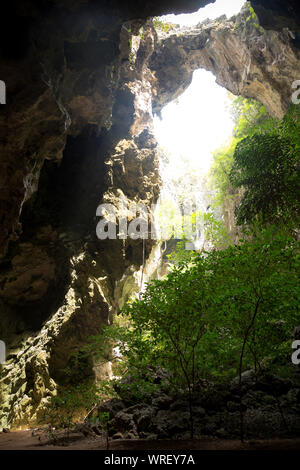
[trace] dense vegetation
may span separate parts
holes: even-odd
[[[283,121],[271,119],[263,107],[256,102],[238,98],[233,101],[232,110],[236,125],[234,136],[229,144],[215,153],[212,176],[216,190],[215,204],[221,206],[228,197],[236,197],[237,190],[241,190],[236,211],[237,223],[244,225],[244,237],[235,245],[216,242],[226,240],[222,227],[212,214],[206,214],[206,228],[214,246],[210,251],[188,252],[184,251],[184,241],[179,244],[177,252],[170,256],[170,268],[166,278],[150,282],[138,300],[131,300],[116,317],[113,325],[104,327],[103,334],[92,339],[86,353],[112,361],[115,378],[107,383],[106,393],[131,394],[137,401],[142,400],[160,385],[153,380],[153,370],[166,370],[165,386],[172,390],[185,390],[189,397],[191,434],[193,438],[193,399],[196,388],[204,379],[224,385],[235,377],[239,376],[240,401],[242,405],[242,372],[252,367],[257,375],[268,369],[279,375],[288,373],[291,363],[292,332],[299,322],[299,243],[296,231],[299,213],[298,187],[300,142],[299,133],[299,109],[293,106]],[[243,414],[241,405],[241,436],[243,438]]]
[[[240,194],[241,198],[236,208],[237,224],[242,225],[260,221],[265,224],[286,222],[291,223],[297,228],[299,220],[299,199],[298,195],[299,181],[300,123],[300,113],[299,106],[292,106],[282,121],[269,117],[264,107],[253,101],[237,98],[233,103],[233,115],[236,124],[234,136],[226,146],[215,152],[212,170],[212,180],[217,189],[215,204],[222,206],[227,198]]]
[[[212,172],[217,192],[217,202],[220,206],[228,195],[234,196],[239,188],[243,193],[236,210],[237,224],[247,224],[247,232],[237,245],[218,248],[205,252],[184,254],[183,241],[171,259],[175,264],[165,279],[151,282],[140,299],[128,304],[114,325],[106,328],[101,340],[106,345],[118,345],[118,356],[110,358],[118,363],[118,375],[135,377],[125,387],[133,387],[137,397],[145,392],[145,386],[150,387],[151,381],[150,366],[166,369],[169,373],[169,387],[185,387],[190,398],[192,427],[192,406],[193,388],[204,378],[219,382],[225,382],[237,375],[241,378],[242,370],[253,367],[258,374],[262,369],[273,369],[279,374],[290,361],[292,331],[298,322],[299,272],[299,246],[293,230],[297,227],[298,212],[299,122],[299,112],[297,107],[293,107],[282,121],[271,119],[263,106],[254,101],[237,98],[232,102],[232,113],[236,124],[234,136],[227,146],[215,153]]]
[[[202,378],[225,383],[251,366],[258,372],[263,368],[278,370],[289,362],[291,353],[291,333],[297,323],[299,314],[297,300],[299,296],[299,258],[296,241],[284,232],[274,228],[253,234],[250,241],[243,240],[239,245],[203,254],[195,253],[190,260],[175,266],[165,279],[151,282],[140,299],[128,304],[114,325],[106,328],[101,338],[95,338],[96,342],[118,346],[118,355],[109,358],[117,362],[117,374],[123,377],[130,374],[131,382],[118,384],[141,400],[144,394],[151,392],[151,367],[163,368],[169,372],[168,381],[171,389],[186,388],[192,405],[193,390]]]

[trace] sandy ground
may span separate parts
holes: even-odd
[[[206,450],[253,450],[300,451],[300,438],[298,439],[288,439],[258,440],[248,441],[243,444],[237,440],[222,440],[218,439],[214,440],[176,441],[157,440],[159,441],[135,440],[118,440],[110,441],[109,446],[109,450]],[[106,444],[103,438],[85,438],[79,434],[75,434],[71,436],[72,441],[66,445],[56,445],[48,444],[45,437],[40,440],[37,436],[32,436],[32,432],[30,431],[14,431],[7,433],[0,433],[0,450],[106,450]]]

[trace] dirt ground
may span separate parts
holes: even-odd
[[[300,450],[300,438],[295,439],[285,439],[259,440],[247,441],[243,444],[237,440],[228,440],[215,439],[187,441],[178,441],[156,440],[152,441],[146,440],[113,440],[109,442],[109,450],[206,450],[262,450],[291,451]],[[99,437],[95,438],[86,438],[79,434],[75,434],[70,437],[71,441],[66,445],[59,445],[47,444],[47,439],[44,437],[40,439],[36,436],[32,436],[32,430],[14,431],[7,433],[0,433],[0,451],[3,450],[106,450],[106,445],[105,440]]]

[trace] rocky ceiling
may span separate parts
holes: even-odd
[[[270,114],[279,118],[283,117],[291,101],[292,83],[297,80],[300,75],[300,67],[299,63],[300,55],[299,43],[295,31],[285,27],[277,31],[263,28],[255,17],[251,17],[247,5],[239,15],[235,16],[228,20],[223,17],[213,21],[208,20],[192,28],[173,29],[167,34],[163,32],[159,35],[159,41],[151,58],[149,66],[155,74],[156,81],[154,85],[153,110],[159,112],[169,102],[183,92],[191,82],[194,70],[202,68],[211,72],[215,75],[217,83],[227,89],[234,94],[256,99],[265,105]]]
[[[251,2],[259,18],[260,23],[265,29],[278,30],[287,27],[291,30],[296,31],[300,34],[300,4],[298,0],[252,0]]]
[[[295,1],[253,1],[261,22],[260,28],[245,23],[243,15],[231,21],[220,20],[194,30],[160,38],[148,17],[171,12],[192,12],[211,2],[207,0],[147,1],[120,1],[62,0],[52,1],[14,0],[2,9],[3,22],[0,33],[1,78],[7,87],[7,105],[0,105],[0,253],[0,338],[7,343],[7,363],[0,367],[0,427],[27,423],[39,418],[48,399],[66,379],[63,373],[73,353],[85,343],[89,335],[99,332],[115,310],[138,286],[138,273],[143,261],[143,245],[141,240],[98,240],[95,233],[97,204],[104,202],[117,203],[121,195],[129,202],[142,202],[148,206],[158,198],[160,184],[155,143],[152,131],[152,105],[156,111],[186,88],[195,69],[202,66],[216,74],[218,82],[234,92],[260,99],[274,114],[281,115],[288,106],[289,83],[300,76],[297,20],[300,8]],[[86,375],[103,373],[95,364],[85,364]],[[148,240],[145,244],[145,258],[150,256],[155,242]]]

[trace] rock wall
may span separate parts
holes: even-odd
[[[286,27],[277,31],[264,29],[259,23],[259,19],[249,8],[249,4],[245,4],[240,14],[229,19],[222,17],[214,21],[207,20],[194,27],[184,29],[180,28],[175,28],[168,33],[161,32],[159,36],[159,43],[151,59],[150,66],[154,73],[156,80],[154,104],[154,110],[160,112],[163,106],[183,92],[190,84],[194,70],[202,68],[211,72],[216,76],[216,82],[234,94],[256,99],[265,105],[267,109],[272,115],[282,118],[291,102],[292,83],[300,77],[300,54],[295,42],[295,32]]]
[[[280,30],[286,27],[295,32],[294,44],[299,48],[300,46],[300,39],[299,35],[300,31],[300,6],[298,0],[252,0],[251,2],[259,18],[260,23],[265,29]]]
[[[99,241],[96,236],[96,207],[103,202],[115,204],[122,198],[129,202],[143,203],[148,207],[158,198],[160,181],[157,162],[156,145],[152,130],[152,111],[158,111],[187,87],[196,68],[203,67],[213,71],[221,84],[237,93],[261,99],[275,115],[282,114],[288,105],[288,86],[298,72],[298,54],[289,31],[263,31],[243,14],[229,21],[222,20],[187,30],[176,30],[165,36],[155,31],[147,15],[196,10],[209,2],[205,0],[146,2],[78,2],[29,2],[13,1],[7,7],[6,20],[1,31],[1,79],[7,84],[7,105],[0,107],[0,142],[1,150],[0,195],[1,244],[0,285],[0,338],[7,343],[7,363],[0,367],[0,427],[33,423],[42,415],[45,403],[58,387],[76,379],[78,371],[74,368],[72,377],[66,377],[62,370],[70,364],[72,354],[86,343],[87,337],[101,331],[101,325],[109,322],[113,313],[140,283],[156,269],[160,258],[159,249],[152,240],[116,240]],[[81,364],[87,378],[99,374],[92,363]],[[141,266],[151,256],[144,273]]]
[[[140,438],[149,440],[164,439],[190,439],[190,417],[187,393],[183,391],[171,392],[163,382],[163,377],[157,376],[162,381],[161,390],[155,391],[149,396],[145,395],[139,403],[126,394],[120,399],[113,399],[100,405],[93,417],[108,411],[111,418],[108,428],[112,439],[135,439]],[[242,375],[242,406],[245,436],[247,439],[289,437],[299,435],[300,425],[300,399],[299,379],[296,375],[290,379],[281,379],[269,374],[256,378],[253,370],[247,370]],[[212,438],[235,439],[240,437],[240,405],[238,385],[238,377],[227,384],[226,390],[204,380],[195,389],[193,399],[193,419],[195,439]],[[91,423],[92,428],[96,426]]]
[[[63,371],[70,363],[73,353],[85,344],[89,335],[99,333],[102,325],[109,322],[113,311],[120,303],[124,295],[130,295],[139,285],[131,280],[152,251],[155,241],[149,240],[99,240],[96,236],[96,208],[101,203],[109,203],[117,206],[121,198],[126,204],[141,203],[148,207],[157,199],[159,192],[159,178],[155,141],[152,132],[151,85],[152,74],[146,65],[154,47],[154,27],[144,22],[142,38],[139,34],[140,21],[133,21],[122,24],[116,45],[109,37],[98,39],[97,48],[84,38],[84,42],[65,42],[64,73],[59,74],[51,65],[44,63],[40,86],[43,91],[27,112],[21,110],[15,125],[24,134],[14,147],[8,138],[5,145],[11,146],[12,153],[7,152],[7,192],[16,197],[9,200],[14,209],[10,213],[6,205],[3,237],[10,232],[10,244],[2,242],[0,336],[7,344],[7,362],[1,368],[0,426],[32,424],[42,416],[45,404],[60,385],[76,381],[77,371],[74,367],[72,377],[66,377]],[[18,181],[9,177],[21,156],[18,149],[27,148],[28,161],[18,172]],[[86,378],[99,373],[92,363],[82,364]],[[89,34],[96,35],[104,31],[99,23]],[[45,95],[55,110],[55,119],[44,99]],[[126,292],[119,288],[124,276],[127,282]],[[52,154],[46,144],[54,141],[60,145],[52,147]],[[32,164],[32,180],[27,174],[30,160]],[[49,121],[59,123],[60,128],[49,125]],[[12,235],[14,223],[20,232]],[[34,153],[30,156],[26,141]],[[34,113],[41,108],[45,115]],[[136,32],[133,44],[131,31]],[[19,191],[15,194],[11,191],[15,188]]]

